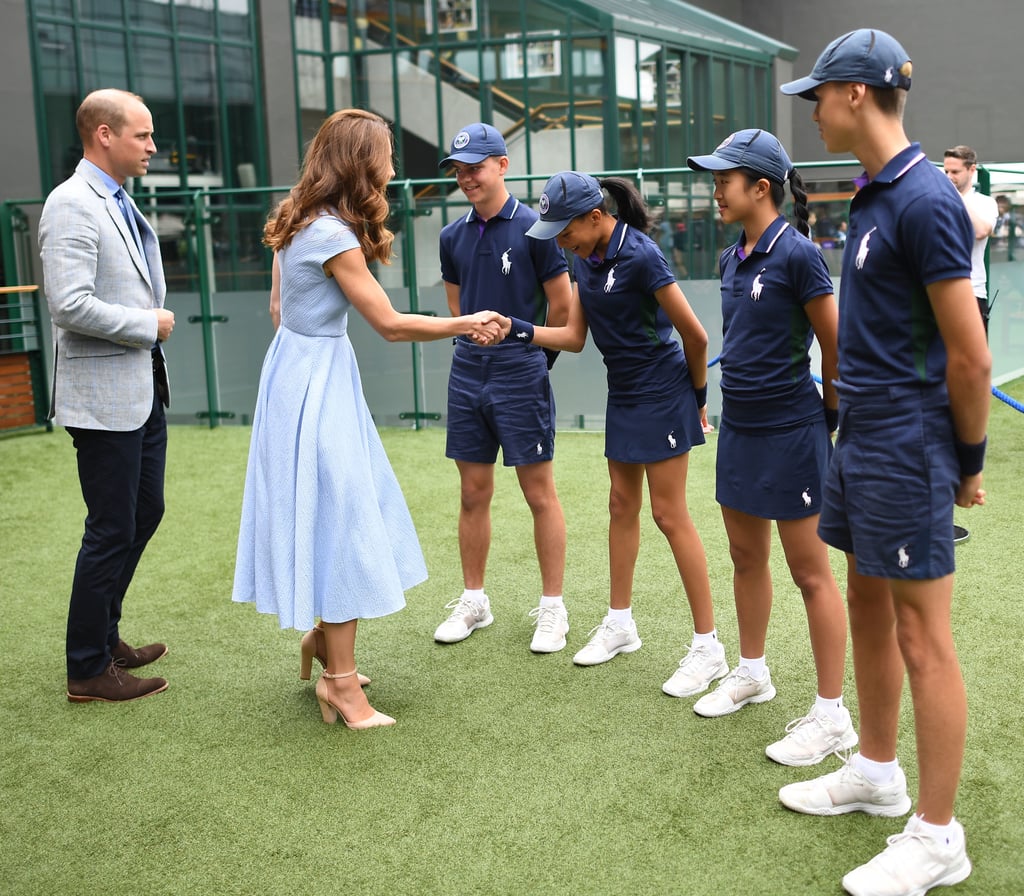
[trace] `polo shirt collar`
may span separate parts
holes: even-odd
[[[512,219],[519,207],[520,203],[514,196],[510,195],[505,203],[497,214],[492,217],[501,218]],[[475,208],[471,208],[466,218],[466,222],[478,222],[483,220],[478,216]]]
[[[754,246],[753,253],[769,254],[775,244],[783,232],[790,226],[783,215],[780,214],[775,220],[771,222]],[[746,237],[745,232],[741,232],[740,238],[737,245],[742,248],[746,243]]]
[[[618,256],[624,245],[629,231],[629,227],[624,221],[618,220],[609,239],[608,248],[604,260],[606,262],[614,259]]]
[[[886,164],[876,177],[872,179],[863,171],[854,181],[859,190],[869,183],[877,183],[890,184],[896,181],[911,168],[926,158],[925,154],[921,149],[921,144],[915,141],[891,159]]]

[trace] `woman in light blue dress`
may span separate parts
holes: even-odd
[[[390,262],[393,235],[385,226],[389,211],[384,189],[394,175],[392,134],[386,122],[372,113],[351,109],[336,112],[325,121],[309,147],[299,182],[266,224],[264,242],[275,251],[271,308],[277,330],[261,372],[244,493],[232,600],[255,603],[260,612],[277,614],[282,628],[312,629],[303,640],[302,677],[307,678],[313,655],[325,665],[316,692],[325,722],[335,722],[339,712],[349,729],[394,724],[394,719],[372,709],[359,685],[368,682],[356,671],[355,642],[358,620],[393,614],[405,605],[403,591],[427,579],[425,564],[410,514],[365,402],[355,355],[346,331],[351,306],[387,341],[431,340],[466,334],[484,344],[504,336],[490,311],[452,319],[398,313],[368,268],[368,261]]]

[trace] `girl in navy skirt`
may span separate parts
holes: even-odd
[[[822,494],[837,418],[837,310],[831,279],[820,249],[808,238],[806,196],[802,180],[778,140],[766,131],[751,129],[732,134],[712,154],[688,158],[690,168],[714,173],[715,197],[723,223],[743,226],[738,241],[721,253],[720,264],[724,342],[721,355],[723,408],[718,438],[716,493],[729,540],[740,641],[740,660],[715,690],[695,703],[695,713],[716,718],[773,698],[776,693],[764,655],[772,598],[770,567],[771,523],[774,519],[791,574],[805,602],[819,690],[810,712],[788,725],[786,736],[766,748],[769,758],[792,767],[816,764],[835,751],[851,748],[858,740],[842,698],[846,637],[845,607],[831,570],[827,548],[816,533]],[[815,335],[821,348],[823,397],[811,377],[809,350]],[[796,229],[781,215],[788,180],[794,198]]]

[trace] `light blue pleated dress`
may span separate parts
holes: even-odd
[[[426,567],[410,514],[366,404],[354,351],[346,332],[350,303],[334,279],[325,276],[323,263],[341,252],[359,247],[353,231],[337,217],[323,213],[278,253],[281,277],[281,325],[264,359],[253,423],[239,534],[233,594],[235,602],[254,602],[260,612],[277,614],[282,628],[311,629],[317,616],[330,623],[388,615],[405,606],[404,591],[427,579]]]

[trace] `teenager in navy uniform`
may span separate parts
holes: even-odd
[[[949,181],[906,136],[902,118],[913,69],[908,54],[893,37],[876,29],[861,29],[839,37],[825,49],[808,77],[781,86],[783,91],[815,102],[813,117],[829,152],[854,154],[866,168],[850,207],[848,242],[843,258],[839,323],[839,433],[828,476],[819,527],[822,539],[847,554],[849,617],[860,714],[860,750],[839,770],[809,782],[782,787],[780,801],[795,811],[825,815],[856,811],[896,818],[912,808],[896,752],[902,685],[907,672],[913,701],[920,783],[916,812],[879,855],[845,875],[842,886],[854,896],[907,896],[964,880],[971,872],[963,829],[953,816],[966,735],[966,696],[950,622],[953,590],[953,507],[983,504],[982,476],[990,395],[991,360],[970,280],[973,233],[964,204]]]
[[[646,474],[654,519],[669,542],[690,605],[695,633],[689,650],[664,688],[679,697],[700,693],[728,671],[724,650],[717,640],[705,552],[686,505],[686,480],[690,447],[705,443],[702,424],[706,422],[707,366],[707,334],[688,303],[660,249],[646,233],[651,223],[643,199],[631,183],[618,177],[598,181],[588,175],[567,170],[549,179],[540,200],[540,221],[527,232],[538,241],[554,243],[579,257],[574,269],[579,301],[573,304],[566,328],[534,327],[529,322],[513,321],[512,336],[553,348],[581,351],[589,328],[606,364],[608,389],[605,448],[611,485],[609,505],[610,610],[573,661],[580,665],[595,665],[640,648],[641,642],[631,611],[634,570],[638,553],[644,478]],[[602,186],[617,205],[617,219],[608,212]],[[673,326],[682,337],[682,348],[673,336]]]
[[[749,704],[770,701],[776,693],[764,655],[772,600],[770,564],[771,520],[776,522],[790,572],[804,599],[817,675],[817,697],[809,713],[789,724],[785,738],[767,747],[767,756],[787,766],[812,765],[858,741],[842,696],[846,643],[845,607],[831,570],[827,547],[816,534],[823,487],[837,417],[837,309],[829,272],[820,250],[809,238],[805,185],[778,139],[764,130],[750,129],[731,134],[712,154],[688,158],[690,169],[714,172],[715,199],[723,223],[743,225],[738,242],[724,251],[720,259],[723,329],[721,360],[723,405],[716,458],[716,491],[729,541],[740,642],[739,662],[714,691],[697,700],[693,711],[708,718],[730,714]],[[821,346],[823,397],[811,377],[809,350],[814,335]],[[782,213],[787,180],[793,194],[797,229],[789,225]]]
[[[505,465],[515,467],[519,483],[533,516],[535,545],[541,573],[542,594],[539,606],[530,612],[536,623],[530,650],[540,653],[556,652],[565,646],[569,624],[562,596],[566,540],[565,523],[553,476],[555,412],[548,371],[553,359],[538,348],[510,338],[494,346],[482,347],[460,337],[456,342],[449,383],[446,455],[455,460],[460,475],[461,499],[458,534],[465,591],[445,607],[452,612],[434,633],[436,641],[447,643],[459,642],[494,620],[483,583],[491,537],[490,507],[494,489],[494,467],[500,445]],[[440,236],[441,273],[453,317],[491,308],[508,316],[561,325],[567,318],[571,289],[565,257],[555,246],[526,239],[526,230],[538,219],[535,212],[510,195],[503,180],[510,164],[502,135],[489,124],[475,123],[460,130],[439,167],[451,169],[473,209],[443,229]]]

